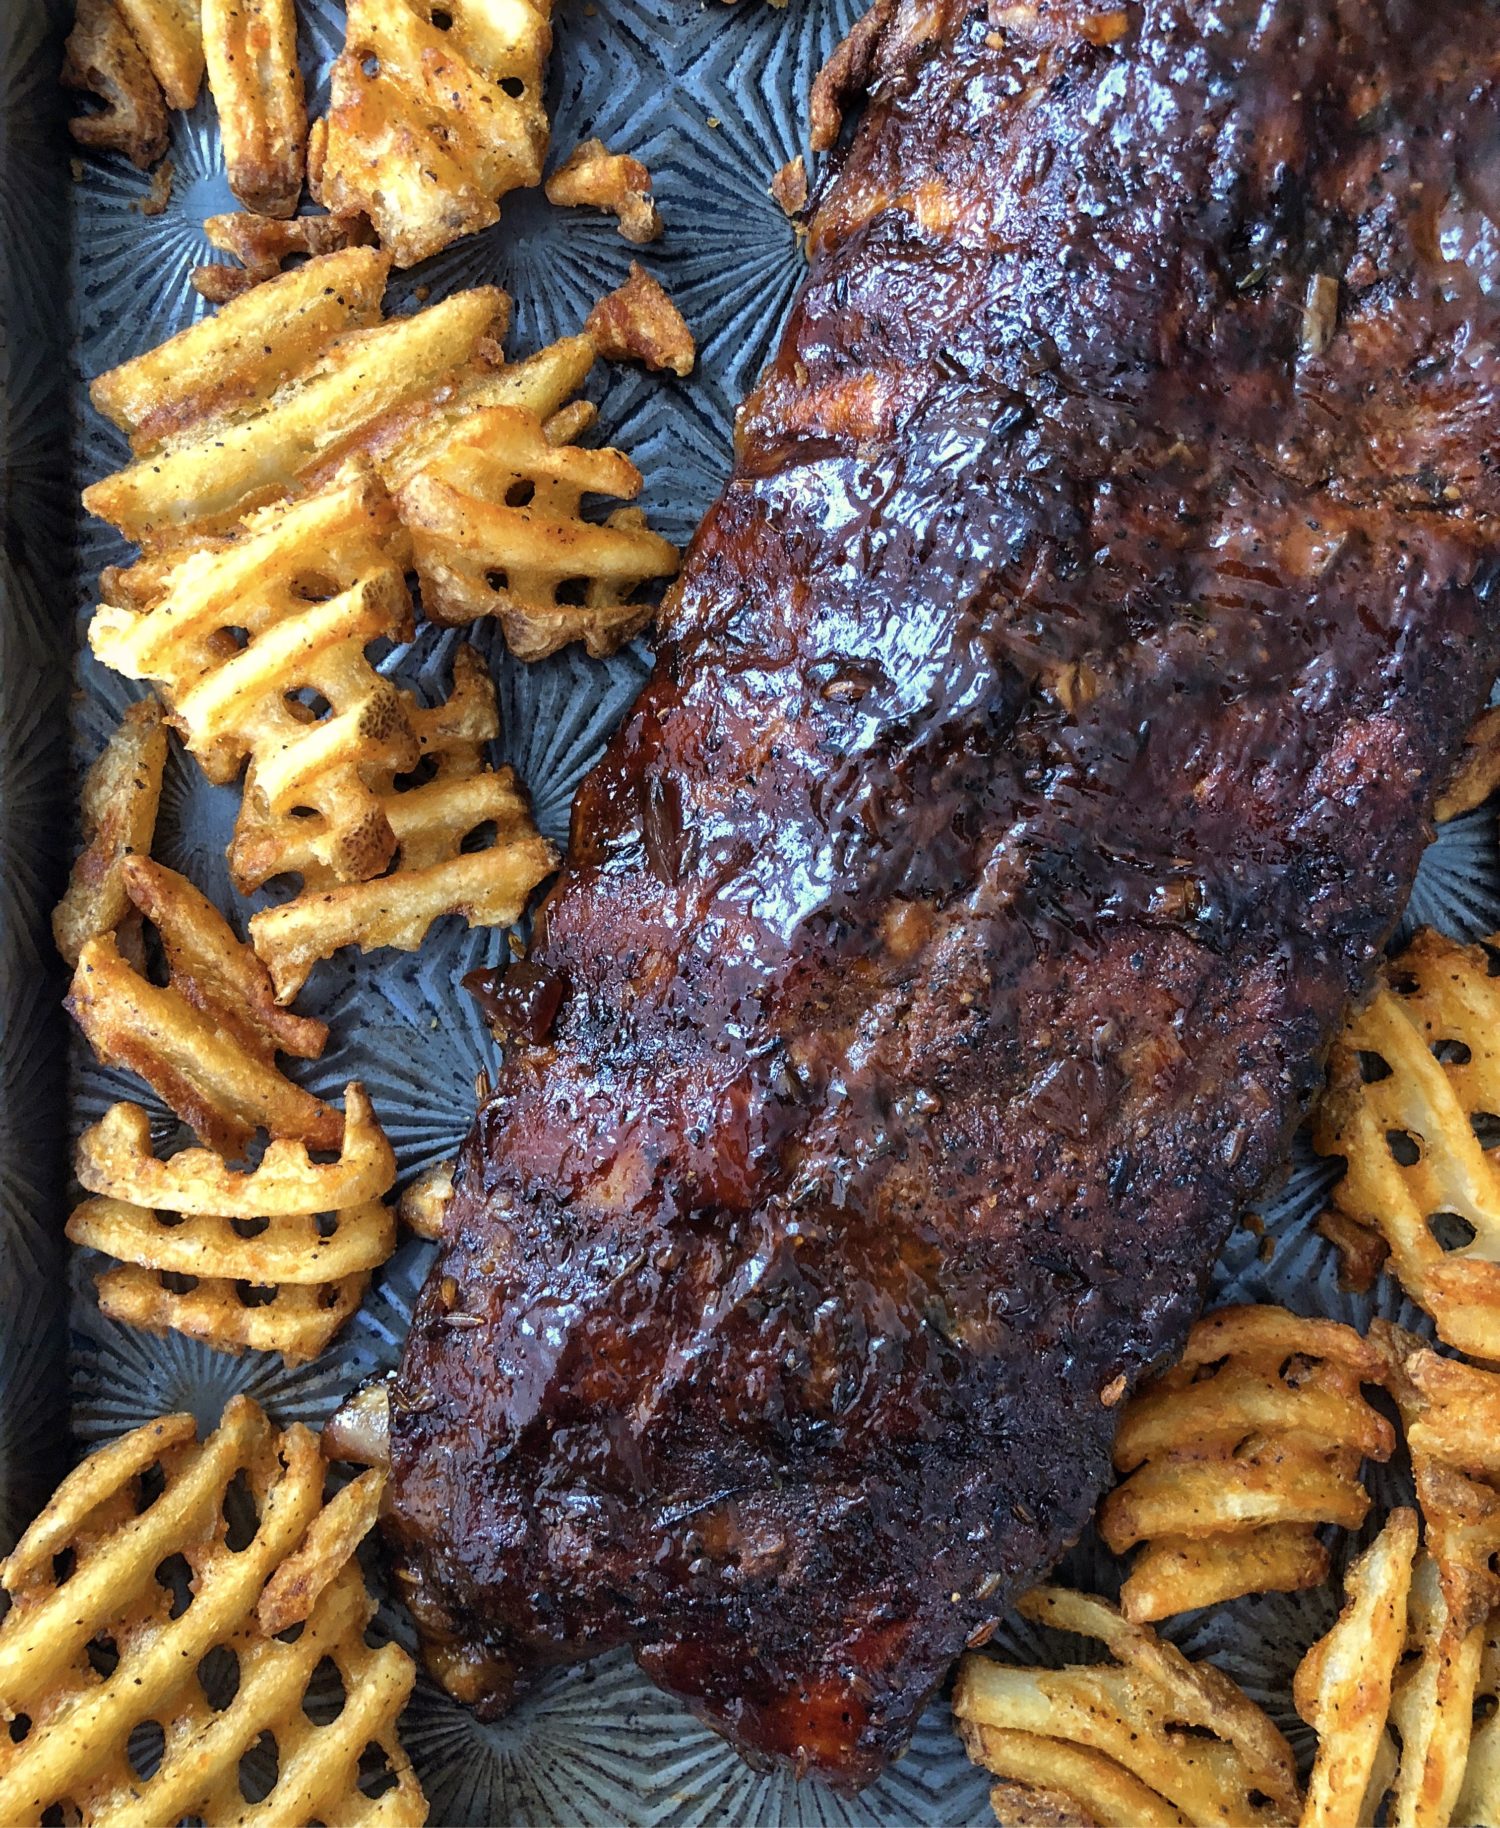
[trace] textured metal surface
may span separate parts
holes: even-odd
[[[48,0],[0,0],[0,216],[5,540],[0,548],[0,1279],[0,1538],[9,1541],[55,1473],[66,1403],[77,1443],[104,1440],[163,1410],[187,1407],[213,1420],[231,1391],[250,1390],[280,1419],[321,1420],[353,1383],[395,1360],[427,1251],[408,1242],[377,1277],[361,1312],[319,1362],[289,1373],[276,1358],[227,1358],[180,1339],[156,1340],[104,1322],[93,1305],[90,1263],[61,1264],[64,1134],[140,1088],[73,1049],[69,1098],[60,1073],[67,1039],[47,928],[72,819],[66,760],[90,760],[133,689],[86,661],[67,671],[103,564],[119,555],[114,535],[76,515],[76,490],[121,461],[124,441],[87,406],[85,379],[170,333],[201,311],[187,272],[209,254],[200,221],[230,204],[209,106],[173,121],[175,185],[165,214],[141,215],[147,179],[119,161],[88,161],[74,182],[54,84],[62,33]],[[686,384],[624,369],[599,378],[603,434],[641,464],[652,522],[684,541],[727,470],[732,410],[764,358],[801,271],[795,235],[766,190],[774,170],[804,146],[804,100],[814,70],[857,10],[854,0],[794,0],[785,11],[674,0],[562,0],[552,81],[557,159],[591,133],[651,166],[668,234],[644,255],[680,303],[699,339],[700,369]],[[984,1778],[966,1762],[938,1703],[907,1758],[857,1800],[752,1770],[618,1656],[561,1675],[504,1722],[483,1727],[423,1681],[404,1729],[439,1823],[978,1823],[989,1819]],[[316,973],[301,1004],[334,1025],[327,1055],[303,1076],[320,1093],[362,1076],[399,1152],[403,1178],[454,1149],[472,1115],[474,1076],[493,1056],[458,975],[499,955],[505,937],[448,921],[420,954],[335,959]],[[498,280],[516,296],[515,354],[577,328],[591,300],[623,278],[633,253],[604,218],[550,209],[537,193],[508,198],[501,224],[398,280],[395,296]],[[600,664],[569,654],[525,668],[480,634],[501,686],[502,750],[529,786],[543,830],[562,840],[574,785],[633,696],[646,664],[643,650]],[[1266,1234],[1237,1230],[1216,1273],[1222,1299],[1269,1299],[1362,1322],[1373,1307],[1414,1319],[1387,1284],[1365,1303],[1338,1293],[1330,1250],[1313,1229],[1330,1170],[1305,1153],[1266,1213]],[[1189,1651],[1213,1654],[1290,1728],[1289,1668],[1333,1613],[1327,1594],[1244,1601],[1170,1630]],[[1468,939],[1500,928],[1500,860],[1487,808],[1449,825],[1425,860],[1410,915]],[[176,755],[169,767],[158,850],[243,921],[224,868],[234,793],[208,785]],[[314,106],[339,32],[339,8],[301,0]],[[404,682],[436,687],[454,638],[427,631],[387,663]],[[1115,1574],[1088,1544],[1074,1554],[1075,1571],[1107,1590]],[[1057,1654],[1023,1627],[999,1638],[1030,1654]],[[65,1304],[72,1343],[70,1385],[61,1363]],[[160,1139],[177,1128],[158,1108]]]

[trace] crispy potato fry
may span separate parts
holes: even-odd
[[[417,1235],[430,1240],[437,1240],[441,1235],[446,1212],[454,1194],[453,1176],[455,1163],[450,1160],[431,1165],[419,1173],[401,1194],[398,1201],[398,1214],[404,1224]]]
[[[277,1351],[291,1366],[315,1358],[357,1306],[373,1269],[389,1256],[395,1241],[395,1225],[381,1198],[394,1182],[395,1159],[359,1084],[347,1087],[343,1150],[337,1163],[313,1164],[302,1143],[273,1141],[257,1169],[237,1174],[208,1150],[185,1150],[163,1163],[151,1155],[148,1115],[134,1105],[117,1105],[79,1141],[77,1178],[94,1196],[75,1209],[66,1228],[71,1242],[115,1257],[121,1266],[101,1273],[96,1282],[102,1312],[154,1333],[176,1329],[223,1351]]]
[[[1375,1542],[1352,1563],[1345,1578],[1344,1604],[1336,1625],[1303,1657],[1294,1677],[1294,1700],[1299,1714],[1318,1735],[1318,1751],[1310,1779],[1300,1828],[1357,1828],[1373,1820],[1379,1803],[1380,1755],[1390,1711],[1392,1686],[1406,1642],[1408,1597],[1418,1543],[1416,1512],[1403,1508],[1392,1512]]]
[[[324,1425],[321,1438],[325,1456],[332,1460],[353,1462],[360,1465],[388,1467],[390,1459],[390,1384],[384,1377],[364,1385],[347,1398]]]
[[[119,726],[86,776],[80,801],[85,847],[74,864],[65,895],[52,914],[52,928],[58,950],[69,965],[76,966],[82,946],[89,940],[118,929],[134,912],[122,878],[125,857],[150,855],[168,746],[159,703],[152,698],[129,705]]]
[[[199,0],[116,0],[126,22],[149,64],[168,106],[178,110],[192,109],[197,99],[205,67]]]
[[[609,360],[638,360],[653,371],[669,370],[684,378],[693,370],[696,352],[693,338],[682,315],[662,286],[633,261],[627,282],[595,305],[586,320],[586,332],[593,340],[599,354]]]
[[[1371,1003],[1352,1017],[1331,1056],[1329,1090],[1318,1110],[1313,1139],[1320,1152],[1346,1158],[1346,1173],[1331,1197],[1344,1220],[1377,1232],[1389,1248],[1391,1268],[1407,1293],[1432,1316],[1441,1339],[1479,1358],[1500,1360],[1500,1173],[1476,1137],[1471,1118],[1500,1109],[1500,983],[1490,976],[1486,952],[1423,930],[1391,964]]]
[[[165,564],[150,561],[111,580],[117,601],[98,608],[89,631],[95,655],[124,675],[157,681],[187,747],[214,781],[232,781],[248,758],[261,806],[246,806],[230,854],[232,878],[243,891],[283,868],[274,837],[290,814],[315,839],[316,861],[338,881],[366,880],[386,867],[397,845],[379,795],[366,781],[415,768],[421,752],[404,693],[377,673],[365,655],[369,642],[409,640],[414,622],[398,554],[404,539],[389,498],[376,478],[358,472],[320,494],[250,515],[238,535]],[[311,693],[322,708],[319,715],[304,701]]]
[[[1452,1819],[1458,1824],[1490,1825],[1500,1821],[1500,1615],[1493,1615],[1485,1627],[1473,1708],[1475,1717],[1463,1782]]]
[[[298,64],[294,0],[202,0],[202,30],[209,85],[219,115],[229,186],[246,208],[271,217],[292,217],[301,194],[308,127],[301,72]]]
[[[652,195],[652,176],[645,165],[631,156],[613,153],[597,138],[579,144],[543,187],[547,200],[558,207],[592,207],[615,213],[622,237],[642,245],[660,237],[664,227]]]
[[[1254,1591],[1289,1591],[1319,1584],[1327,1572],[1327,1555],[1315,1533],[1321,1523],[1358,1528],[1370,1504],[1358,1475],[1362,1458],[1388,1459],[1395,1441],[1389,1424],[1361,1397],[1361,1384],[1383,1382],[1386,1368],[1383,1351],[1337,1322],[1306,1320],[1274,1307],[1241,1307],[1210,1315],[1194,1328],[1181,1362],[1138,1392],[1125,1412],[1116,1442],[1115,1465],[1125,1477],[1102,1506],[1098,1524],[1113,1553],[1146,1543],[1121,1591],[1125,1617],[1145,1621]]]
[[[1001,1779],[990,1791],[991,1805],[1001,1828],[1193,1828],[1187,1817],[1106,1754],[1060,1740],[1029,1733],[965,1724],[962,1735],[972,1758]]]
[[[171,970],[166,986],[154,985],[122,958],[111,934],[88,941],[82,949],[67,1005],[102,1061],[137,1072],[208,1146],[229,1158],[239,1154],[259,1127],[275,1138],[301,1140],[316,1148],[338,1148],[344,1127],[338,1113],[285,1078],[273,1061],[277,1051],[314,1059],[326,1043],[326,1026],[277,1006],[266,970],[207,900],[188,881],[157,864],[132,856],[121,867],[129,899],[158,930]]]
[[[280,273],[286,261],[297,256],[314,257],[373,243],[373,231],[364,216],[297,216],[285,221],[243,210],[206,218],[203,232],[213,247],[240,262],[238,267],[218,265],[199,266],[190,277],[195,290],[213,304],[222,304]]]
[[[1131,1624],[1102,1600],[1056,1588],[1038,1588],[1020,1602],[1020,1611],[1035,1622],[1102,1641],[1116,1660],[1112,1665],[1083,1665],[1057,1669],[1009,1667],[980,1654],[967,1655],[961,1663],[952,1706],[970,1755],[1013,1782],[1067,1797],[1093,1822],[1268,1824],[1297,1821],[1299,1795],[1292,1751],[1267,1716],[1212,1665],[1195,1665],[1144,1626]]]
[[[1493,706],[1480,715],[1466,736],[1459,768],[1450,786],[1436,801],[1434,816],[1438,822],[1444,822],[1479,807],[1500,785],[1500,706]]]
[[[250,1820],[240,1785],[240,1760],[267,1734],[276,1746],[270,1792],[254,1813],[257,1820],[420,1827],[427,1807],[396,1734],[396,1721],[414,1682],[414,1665],[396,1644],[369,1649],[363,1635],[375,1609],[352,1553],[370,1519],[383,1475],[370,1473],[324,1508],[325,1467],[314,1436],[298,1424],[278,1435],[252,1400],[236,1395],[213,1436],[199,1446],[191,1416],[177,1415],[147,1424],[90,1456],[66,1480],[0,1570],[12,1603],[0,1627],[0,1708],[13,1725],[0,1739],[0,1821],[33,1823],[59,1808],[69,1821],[133,1828],[195,1816],[213,1823]],[[327,1725],[304,1702],[324,1658],[338,1670],[345,1703]],[[156,1771],[143,1778],[131,1756],[132,1733],[153,1721],[164,1747]],[[361,1756],[378,1746],[392,1787],[377,1797],[361,1785]],[[286,1642],[256,1615],[258,1606],[302,1632]],[[215,1659],[234,1673],[221,1687]]]
[[[315,363],[344,332],[378,324],[390,260],[375,248],[356,248],[327,255],[292,270],[94,380],[89,395],[99,412],[130,436],[132,452],[142,456],[204,423],[226,422],[266,405],[285,383]]]
[[[556,852],[536,831],[511,769],[491,770],[483,760],[483,747],[499,730],[493,685],[474,651],[462,648],[455,659],[454,690],[447,704],[409,713],[433,777],[404,791],[389,777],[380,797],[399,846],[393,871],[370,882],[337,884],[318,862],[316,820],[272,821],[250,840],[275,850],[282,870],[302,874],[303,891],[291,902],[259,912],[250,921],[251,938],[284,1003],[294,996],[314,964],[346,945],[414,950],[435,918],[461,912],[471,925],[506,925],[518,919],[532,890],[557,866]],[[483,849],[463,851],[466,838],[491,826],[494,839]],[[253,774],[246,798],[247,810],[256,804]]]
[[[312,260],[233,299],[217,316],[94,383],[99,408],[131,429],[142,458],[85,491],[85,505],[144,546],[228,531],[244,514],[334,473],[377,421],[448,386],[503,326],[509,300],[494,288],[476,288],[406,317],[341,331],[340,322],[357,314],[338,276],[345,271],[369,278],[373,300],[355,299],[359,317],[376,314],[387,258],[373,249],[353,248]],[[171,380],[173,344],[201,335],[200,341],[176,353],[192,359],[192,370]]]
[[[465,623],[490,614],[498,618],[512,651],[525,660],[539,659],[580,638],[595,657],[611,653],[649,621],[653,608],[633,600],[644,582],[676,573],[677,549],[648,529],[639,509],[618,509],[602,525],[582,517],[584,494],[633,497],[642,485],[639,470],[617,451],[553,444],[539,415],[523,407],[494,406],[472,414],[466,430],[405,484],[396,498],[400,517],[410,533],[426,614],[439,623]]]
[[[544,70],[551,43],[548,0],[454,0],[443,9],[422,8],[408,0],[349,0],[345,46],[332,68],[329,113],[314,126],[310,157],[312,194],[330,211],[367,213],[399,267],[407,267],[499,219],[498,199],[513,189],[539,183],[548,134],[544,105]]]
[[[73,138],[88,149],[119,152],[143,171],[161,159],[167,149],[169,128],[164,98],[148,62],[114,0],[77,0],[75,20],[66,42],[60,80],[65,88],[94,95],[104,104],[101,110],[71,116],[68,125]]]

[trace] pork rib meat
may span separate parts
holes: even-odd
[[[734,473],[692,545],[642,698],[577,797],[572,851],[529,960],[496,993],[516,1043],[464,1149],[455,1204],[393,1388],[393,1539],[408,1592],[451,1689],[493,1712],[545,1668],[619,1645],[743,1749],[861,1784],[899,1748],[949,1664],[1078,1534],[1104,1481],[1122,1393],[1184,1337],[1233,1218],[1279,1167],[1348,1001],[1362,993],[1412,882],[1438,791],[1500,659],[1492,582],[1500,425],[1500,67],[1490,0],[897,0],[848,60],[870,97],[808,232],[810,271],[774,359],[740,417]]]

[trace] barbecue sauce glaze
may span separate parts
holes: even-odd
[[[1500,148],[1494,8],[1464,0],[1152,0],[1118,9],[902,0],[877,41],[870,104],[810,229],[810,274],[773,363],[740,415],[736,471],[692,546],[642,699],[577,798],[572,851],[509,1015],[515,1045],[468,1142],[442,1253],[420,1303],[394,1394],[392,1539],[435,1666],[458,1694],[494,1712],[543,1669],[619,1645],[743,1749],[860,1784],[898,1750],[947,1666],[1078,1534],[1106,1477],[1119,1388],[1180,1344],[1234,1215],[1279,1166],[1345,1005],[1365,987],[1430,834],[1430,807],[1500,658],[1491,576],[1496,494]]]

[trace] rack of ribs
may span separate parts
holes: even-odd
[[[393,1539],[434,1666],[456,1694],[493,1713],[547,1668],[618,1646],[744,1750],[858,1786],[900,1748],[944,1672],[1083,1529],[1104,1480],[1121,1398],[1184,1337],[1232,1220],[1279,1169],[1341,1015],[1368,983],[1431,833],[1431,809],[1500,660],[1495,594],[1500,303],[1500,62],[1488,0],[1113,0],[1028,4],[895,0],[870,18],[835,72],[869,97],[810,221],[808,277],[773,360],[739,417],[736,464],[666,607],[653,677],[576,802],[572,849],[528,958],[493,995],[514,1044],[462,1154],[458,1190],[392,1393]]]

